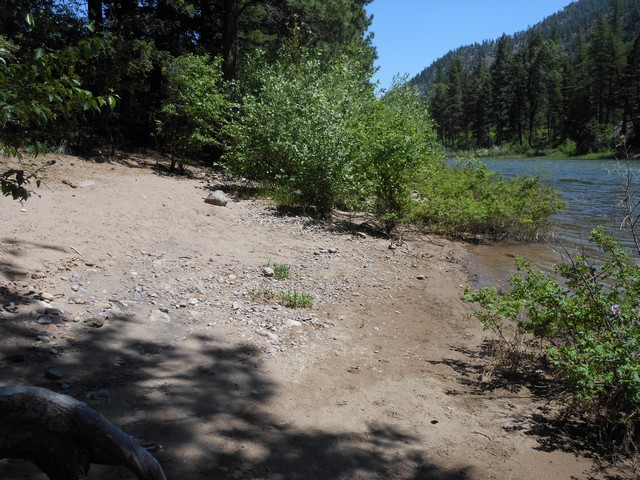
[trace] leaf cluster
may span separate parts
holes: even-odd
[[[634,452],[640,428],[640,265],[631,258],[623,247],[600,227],[592,231],[590,239],[601,252],[601,258],[591,259],[581,255],[571,258],[555,268],[556,278],[552,278],[529,263],[519,259],[517,263],[518,271],[510,278],[510,290],[501,290],[491,287],[475,291],[465,290],[464,300],[468,302],[477,302],[481,308],[474,313],[486,328],[496,332],[503,343],[507,343],[517,335],[525,335],[534,351],[549,360],[555,373],[574,400],[573,406],[580,412],[590,416],[613,447]],[[516,348],[517,344],[513,342],[507,347]]]

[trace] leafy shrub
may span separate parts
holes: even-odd
[[[614,446],[626,451],[633,450],[640,431],[640,265],[628,255],[624,248],[603,230],[601,226],[592,231],[590,238],[603,254],[603,258],[596,260],[578,256],[557,266],[555,270],[560,279],[553,279],[527,262],[518,259],[518,272],[511,277],[509,292],[492,287],[476,291],[466,290],[464,299],[469,302],[478,302],[481,308],[475,312],[485,328],[495,331],[503,341],[509,337],[508,332],[527,335],[538,354],[548,358],[557,376],[563,380],[565,387],[572,395],[579,412],[589,415],[600,428],[601,434]]]
[[[509,238],[524,241],[534,240],[549,227],[551,215],[562,208],[563,204],[559,199],[559,192],[543,185],[537,177],[529,177],[521,176],[507,181],[500,175],[489,170],[482,162],[468,161],[457,166],[448,168],[443,161],[431,169],[428,176],[423,176],[415,186],[419,200],[414,206],[413,217],[417,220],[429,225],[432,230],[451,236],[458,237],[468,234],[481,234],[497,240]]]
[[[436,133],[428,111],[426,101],[411,85],[398,83],[378,101],[372,101],[366,115],[360,119],[360,124],[364,131],[361,136],[360,161],[356,168],[364,178],[359,181],[369,187],[365,192],[369,197],[369,208],[384,222],[385,230],[390,233],[398,222],[406,219],[410,209],[413,184],[420,172],[424,172],[432,161],[438,157],[437,151],[438,147]]]
[[[182,170],[186,158],[202,155],[210,148],[220,145],[223,126],[228,119],[232,106],[223,89],[222,84],[221,59],[210,60],[208,56],[184,55],[176,58],[165,67],[164,72],[166,83],[166,96],[156,120],[156,135],[162,148],[170,153],[172,159],[171,170],[177,166]]]
[[[255,78],[256,88],[244,96],[240,115],[228,131],[232,140],[225,158],[232,173],[268,183],[285,192],[281,197],[295,198],[300,205],[315,207],[320,216],[327,217],[348,188],[355,145],[351,131],[354,120],[353,114],[364,97],[373,94],[360,77],[361,67],[344,55],[327,64],[321,57],[310,52],[293,50],[284,50],[279,60],[256,70]],[[260,57],[253,62],[262,62]]]

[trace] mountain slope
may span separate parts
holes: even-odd
[[[557,35],[561,39],[567,54],[571,57],[575,50],[578,31],[582,30],[587,40],[590,39],[592,31],[600,15],[609,16],[613,10],[615,3],[619,1],[625,41],[631,40],[632,34],[640,29],[640,0],[581,0],[571,3],[559,12],[544,19],[527,30],[515,33],[508,38],[516,51],[522,48],[527,44],[534,31],[540,31],[545,38]],[[454,59],[460,59],[464,67],[470,69],[476,64],[479,57],[484,57],[487,64],[492,64],[498,44],[498,38],[460,47],[447,53],[408,81],[419,88],[423,93],[427,94],[435,79],[436,72],[439,67],[446,71]]]

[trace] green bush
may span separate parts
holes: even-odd
[[[356,146],[352,132],[355,116],[364,98],[373,94],[363,80],[360,66],[344,55],[329,63],[324,63],[321,57],[310,52],[292,49],[284,51],[278,61],[255,69],[255,90],[243,96],[240,116],[229,130],[231,143],[225,157],[230,172],[250,179],[262,181],[281,191],[278,196],[294,199],[300,205],[315,208],[320,217],[327,217],[349,188],[353,165],[352,159]],[[253,62],[262,62],[260,57]]]
[[[368,186],[364,193],[369,196],[369,209],[381,219],[387,232],[391,232],[398,222],[406,220],[411,206],[411,193],[417,178],[426,172],[432,173],[430,168],[439,156],[436,132],[427,109],[427,102],[414,88],[406,84],[395,84],[380,100],[372,101],[366,116],[360,119],[360,125],[363,130],[361,137],[360,159],[357,169],[362,177],[360,183]]]
[[[165,98],[156,120],[156,135],[162,149],[170,153],[172,161],[171,166],[172,171],[177,165],[182,171],[185,158],[201,156],[208,150],[221,144],[223,126],[228,120],[232,106],[222,86],[221,59],[210,60],[208,56],[184,55],[174,59],[164,69],[166,87]]]
[[[640,265],[628,255],[623,247],[600,227],[593,230],[590,240],[596,244],[603,255],[599,260],[578,256],[556,267],[557,281],[525,261],[517,260],[518,271],[510,279],[511,290],[506,291],[491,287],[475,291],[467,290],[464,297],[467,302],[478,302],[481,309],[474,312],[486,328],[494,330],[504,342],[515,336],[508,334],[525,335],[531,340],[533,351],[549,360],[556,376],[562,380],[567,391],[572,394],[579,412],[588,415],[600,428],[600,432],[612,445],[626,451],[633,450],[640,431]],[[511,343],[509,347],[514,350],[518,345]]]
[[[454,167],[449,167],[443,162],[431,169],[428,176],[422,177],[415,187],[418,194],[418,201],[414,204],[413,215],[415,220],[428,225],[432,230],[449,236],[460,237],[469,234],[479,234],[495,240],[513,239],[521,241],[535,240],[550,227],[550,216],[562,208],[563,204],[559,199],[559,192],[543,185],[537,177],[528,177],[522,176],[507,180],[500,175],[489,170],[482,162],[469,161]]]

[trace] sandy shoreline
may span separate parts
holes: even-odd
[[[128,165],[91,163],[62,156],[51,170],[46,186],[24,205],[0,198],[0,383],[41,385],[85,400],[133,435],[165,446],[157,456],[169,479],[480,479],[605,478],[590,459],[559,442],[553,449],[536,419],[546,401],[522,385],[487,385],[488,359],[483,353],[484,333],[460,298],[460,287],[467,282],[469,254],[462,244],[406,232],[400,246],[344,219],[329,226],[316,225],[303,217],[279,215],[263,201],[234,199],[227,207],[215,207],[202,201],[218,181],[202,172],[189,180],[159,175],[139,160]],[[306,292],[314,298],[312,309],[291,309],[276,301],[279,292]],[[0,478],[44,478],[26,464],[0,461]],[[291,265],[291,278],[279,281],[264,276],[263,267],[280,263]],[[134,478],[124,469],[97,467],[88,478]],[[61,313],[43,321],[42,292]],[[47,378],[49,369],[57,369],[62,378]]]

